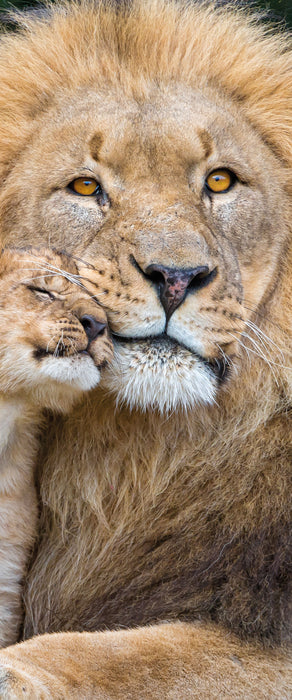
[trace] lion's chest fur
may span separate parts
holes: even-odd
[[[91,404],[60,425],[41,479],[43,537],[39,553],[33,566],[26,596],[28,605],[26,633],[59,629],[96,629],[137,624],[176,617],[194,618],[201,616],[220,620],[245,634],[279,637],[282,633],[276,620],[287,603],[286,561],[289,548],[286,521],[289,456],[284,446],[288,425],[283,418],[267,423],[270,439],[277,433],[279,439],[269,447],[264,429],[250,430],[247,418],[224,427],[224,416],[203,414],[191,423],[183,417],[163,419],[132,414],[130,420],[125,412],[109,415],[112,406]],[[63,453],[60,430],[73,451]],[[48,553],[53,550],[60,552],[52,564]],[[255,621],[254,608],[260,611]],[[269,500],[266,495],[273,484]]]

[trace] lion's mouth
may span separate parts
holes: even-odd
[[[69,352],[68,347],[61,347],[57,349],[52,350],[39,346],[34,349],[34,358],[38,360],[45,358],[52,357],[56,359],[62,358],[67,357],[65,358],[72,357],[70,358],[86,356],[91,357],[90,353],[87,349],[74,352],[75,353]]]
[[[226,360],[219,357],[213,358],[206,358],[195,352],[187,345],[172,338],[165,333],[153,336],[129,336],[122,336],[113,332],[112,333],[112,338],[114,343],[126,345],[146,344],[149,347],[161,348],[162,354],[164,349],[171,350],[175,354],[179,354],[180,350],[183,349],[188,352],[200,362],[212,371],[212,372],[220,383],[227,378],[229,366],[226,362]]]

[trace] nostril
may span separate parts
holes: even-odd
[[[194,271],[195,273],[191,279],[188,285],[188,290],[198,290],[206,286],[216,277],[217,273],[217,267],[210,271],[208,267],[198,268],[198,271]]]
[[[166,280],[165,278],[165,274],[159,270],[156,269],[155,266],[150,265],[147,269],[146,272],[147,277],[155,284],[158,285],[164,285]]]
[[[89,341],[89,343],[104,333],[106,326],[106,322],[101,322],[96,319],[92,316],[88,315],[84,315],[83,317],[79,319],[81,324],[83,327]]]

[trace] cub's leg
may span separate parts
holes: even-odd
[[[6,646],[14,642],[18,638],[20,622],[22,618],[21,598],[22,594],[22,583],[26,568],[29,552],[33,544],[37,527],[37,500],[34,486],[32,482],[23,488],[21,494],[10,496],[0,494],[0,646]]]
[[[22,583],[29,553],[32,547],[37,529],[37,498],[33,480],[33,461],[36,455],[37,447],[37,439],[36,434],[32,428],[36,419],[34,412],[29,410],[24,402],[18,399],[12,400],[0,398],[0,646],[6,646],[17,641],[22,615],[21,605]],[[37,417],[39,424],[41,418]]]
[[[222,698],[252,700],[282,699],[291,697],[292,665],[287,653],[270,651],[264,652],[255,646],[241,643],[226,632],[215,627],[178,623],[173,623],[122,631],[97,633],[63,633],[41,636],[0,652],[0,697],[9,700],[23,699],[36,700],[51,698],[61,699],[132,700],[191,700],[195,698],[206,700]]]

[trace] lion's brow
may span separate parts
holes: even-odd
[[[99,132],[95,134],[94,135],[91,140],[89,145],[92,158],[96,161],[100,160],[99,159],[100,150],[102,146],[103,140],[103,135]]]
[[[200,141],[203,148],[204,153],[203,157],[206,159],[210,157],[210,156],[214,150],[214,142],[212,137],[210,133],[205,129],[199,129],[198,132],[198,136]]]

